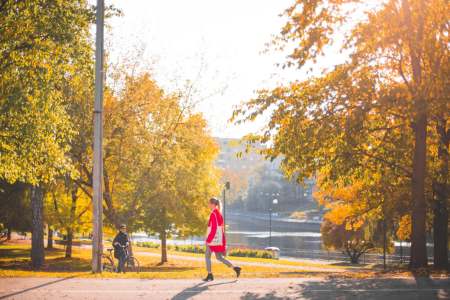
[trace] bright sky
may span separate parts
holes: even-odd
[[[269,53],[261,53],[265,48],[265,44],[271,41],[273,35],[278,33],[284,22],[279,15],[292,4],[293,0],[229,0],[225,1],[211,0],[106,0],[107,5],[112,4],[123,11],[124,16],[115,18],[108,22],[111,27],[110,48],[113,57],[123,56],[136,46],[145,46],[144,58],[152,63],[154,76],[161,86],[170,92],[187,80],[195,80],[199,98],[207,98],[197,107],[208,121],[213,135],[221,137],[240,137],[259,128],[264,121],[238,127],[228,122],[233,110],[233,106],[251,98],[255,90],[265,87],[271,87],[290,78],[300,79],[300,72],[292,69],[289,75],[274,65],[284,61],[282,54],[273,52]]]
[[[276,53],[262,54],[266,43],[270,41],[272,35],[277,33],[284,22],[278,15],[291,4],[293,0],[229,0],[225,1],[211,0],[107,0],[106,5],[112,4],[123,11],[123,16],[109,21],[111,28],[111,51],[113,56],[124,55],[135,47],[145,46],[144,59],[153,62],[153,70],[156,80],[168,91],[175,90],[174,84],[181,85],[187,80],[195,80],[199,98],[206,98],[198,107],[208,121],[213,135],[223,137],[240,137],[244,134],[256,129],[261,123],[238,127],[228,123],[234,105],[252,97],[256,89],[271,86],[280,79],[279,70],[274,64],[283,61],[282,56]]]

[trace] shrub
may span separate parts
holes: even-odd
[[[241,257],[249,257],[256,258],[273,259],[274,257],[270,251],[252,249],[244,248],[233,248],[228,251],[228,256]],[[167,245],[168,250],[181,252],[192,253],[204,254],[206,249],[205,250],[205,246],[197,245]],[[136,242],[137,247],[156,248],[160,248],[160,244],[153,242]]]
[[[303,220],[307,218],[307,215],[305,211],[297,211],[293,212],[290,216],[291,218]]]
[[[181,252],[194,253],[201,253],[201,254],[205,253],[205,248],[204,246],[194,245],[174,245],[176,246],[172,246],[173,250]]]
[[[240,248],[235,248],[228,251],[228,256],[243,257],[261,258],[268,259],[274,259],[273,254],[269,251],[252,249]]]
[[[151,242],[136,242],[136,245],[139,247],[152,248],[156,248],[154,249],[160,248],[160,244],[159,243]]]

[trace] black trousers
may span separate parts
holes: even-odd
[[[117,272],[121,272],[125,273],[125,268],[126,256],[124,255],[120,255],[118,258],[118,268]]]

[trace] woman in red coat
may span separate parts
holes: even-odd
[[[211,267],[211,257],[213,251],[217,259],[229,267],[234,269],[238,278],[240,276],[241,268],[237,266],[233,266],[231,262],[224,258],[225,251],[226,247],[226,240],[224,232],[224,221],[220,211],[220,201],[215,198],[211,198],[209,202],[209,206],[211,210],[208,225],[208,231],[206,241],[206,250],[205,255],[206,263],[206,267],[208,274],[204,281],[210,281],[214,280]]]

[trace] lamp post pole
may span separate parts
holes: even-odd
[[[269,247],[273,246],[272,245],[272,219],[273,205],[279,204],[278,203],[278,199],[273,199],[269,204]]]
[[[403,253],[402,240],[400,240],[400,264],[403,264]]]
[[[272,208],[269,208],[269,247],[273,246],[272,245],[272,233],[271,235],[272,227]]]
[[[383,217],[383,269],[386,270],[386,260],[387,244],[386,221],[384,214]]]
[[[103,100],[103,88],[104,80],[103,59],[104,37],[104,0],[97,0],[96,23],[96,40],[95,63],[95,92],[94,115],[94,144],[93,167],[93,231],[92,254],[92,271],[95,273],[101,273],[102,269],[101,262],[101,256],[103,251],[102,236],[102,188],[103,166],[102,144],[103,130],[102,120]]]
[[[227,181],[223,189],[223,210],[224,228],[224,232],[226,235],[226,190],[230,190],[230,183],[231,182]]]
[[[222,195],[223,201],[223,213],[224,225],[224,229],[225,231],[225,227],[226,213],[226,192],[224,187],[223,192],[223,197]]]

